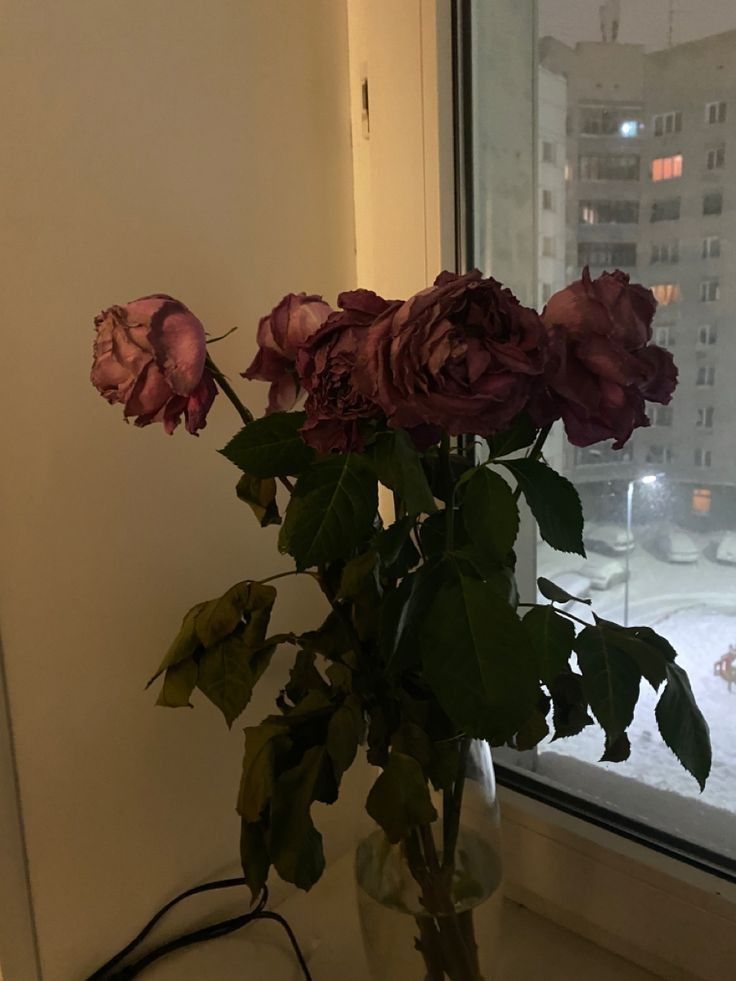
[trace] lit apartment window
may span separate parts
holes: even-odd
[[[625,138],[635,137],[639,134],[640,124],[637,114],[637,108],[617,106],[613,107],[596,105],[598,106],[582,106],[580,112],[580,132],[584,135],[619,135]]]
[[[657,405],[652,408],[651,413],[652,426],[665,427],[669,427],[672,425],[673,413],[671,406],[667,406]]]
[[[582,466],[609,464],[618,464],[622,462],[631,462],[633,458],[633,450],[630,442],[620,450],[614,450],[609,446],[602,444],[581,448],[575,448],[575,464]]]
[[[572,177],[572,167],[567,161],[564,166],[564,180],[567,182],[571,181]]]
[[[666,284],[655,284],[650,287],[658,303],[662,306],[666,306],[678,302],[681,298],[681,292],[680,285],[675,283],[668,283]]]
[[[579,157],[579,175],[581,180],[594,181],[604,180],[623,181],[635,181],[639,179],[640,163],[639,154],[586,154]]]
[[[722,192],[719,191],[715,192],[709,192],[703,195],[703,215],[716,215],[722,213],[723,197]]]
[[[651,222],[656,222],[670,220],[676,220],[680,218],[680,198],[674,198],[652,202]]]
[[[706,123],[710,125],[725,122],[726,118],[726,101],[708,102],[705,107],[705,117]]]
[[[720,256],[720,236],[708,236],[703,238],[702,243],[702,258],[716,258]]]
[[[550,211],[554,211],[554,199],[553,192],[548,189],[542,189],[542,206],[543,210]]]
[[[696,385],[700,387],[711,387],[714,385],[715,371],[715,365],[702,365],[697,368]]]
[[[652,181],[656,182],[682,177],[683,158],[681,154],[652,159],[651,168],[651,175]]]
[[[705,324],[698,327],[698,340],[697,342],[699,346],[710,346],[715,344],[717,340],[717,330],[715,325],[711,324]]]
[[[654,330],[654,341],[656,345],[666,348],[669,347],[674,346],[674,339],[672,335],[672,328],[669,326],[657,326]]]
[[[705,468],[711,467],[712,463],[712,454],[710,449],[704,449],[699,447],[695,449],[694,456],[694,463],[696,467]]]
[[[635,243],[578,243],[578,262],[580,266],[590,265],[595,267],[614,266],[632,267],[636,265],[637,257],[637,247]]]
[[[556,147],[554,143],[550,141],[542,141],[542,161],[546,163],[555,164],[556,162]]]
[[[713,302],[719,300],[720,296],[720,284],[718,279],[709,279],[701,282],[700,289],[700,298],[701,302]]]
[[[614,224],[637,223],[639,219],[639,202],[623,200],[598,200],[594,201],[587,200],[579,202],[579,222],[585,224]]]
[[[725,163],[725,144],[720,145],[707,149],[706,154],[706,164],[708,170],[720,169],[724,167]]]
[[[654,115],[653,121],[654,135],[660,136],[681,131],[682,125],[682,115],[680,111],[672,111],[666,113]]]
[[[649,446],[646,455],[645,462],[651,464],[662,464],[671,463],[673,459],[673,451],[671,447],[667,445],[656,444]]]
[[[707,407],[701,407],[697,408],[696,421],[696,427],[700,428],[713,429],[714,414],[714,409],[711,405]]]
[[[679,261],[679,240],[673,240],[665,243],[652,243],[651,250],[651,263],[675,263]]]

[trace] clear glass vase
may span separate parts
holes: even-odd
[[[484,741],[468,740],[462,743],[460,773],[465,775],[451,790],[433,795],[438,818],[434,823],[417,828],[400,844],[391,844],[381,829],[374,831],[358,845],[356,856],[356,876],[360,921],[367,960],[373,981],[490,981],[494,978],[502,904],[502,873],[498,803],[490,749]]]

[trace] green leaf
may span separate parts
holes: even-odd
[[[356,597],[360,592],[367,579],[371,576],[378,560],[377,552],[369,551],[358,556],[346,563],[342,573],[338,595],[337,599],[351,599]]]
[[[247,474],[243,474],[237,484],[236,491],[238,498],[250,506],[261,527],[282,524],[276,501],[276,483],[274,478],[260,478]]]
[[[246,822],[255,822],[259,820],[272,795],[275,777],[274,766],[277,746],[286,747],[290,746],[290,740],[283,727],[274,723],[262,723],[258,726],[245,728],[245,750],[242,773],[237,805],[237,811]]]
[[[373,785],[367,799],[366,810],[384,831],[390,842],[397,843],[402,841],[414,827],[430,824],[437,819],[437,813],[431,801],[429,790],[420,764],[412,757],[392,750],[385,768]]]
[[[583,691],[582,677],[568,669],[547,684],[553,702],[553,724],[554,732],[553,741],[575,735],[594,722],[587,711],[588,703]]]
[[[298,764],[286,770],[277,777],[274,787],[271,809],[271,822],[269,836],[269,850],[273,864],[281,878],[305,890],[310,889],[320,877],[324,869],[324,857],[321,836],[314,827],[310,811],[312,803],[321,798],[320,785],[324,779],[323,768],[328,761],[325,746],[317,745],[307,750]]]
[[[192,658],[188,658],[173,665],[166,670],[162,687],[159,695],[156,704],[165,707],[191,707],[190,697],[197,683],[198,673],[198,667],[196,661]]]
[[[373,461],[380,482],[398,494],[409,516],[433,512],[437,510],[433,495],[422,465],[422,458],[405,430],[398,429],[378,434],[368,451]]]
[[[655,711],[658,727],[664,741],[687,771],[691,773],[703,791],[711,769],[712,755],[708,725],[695,701],[687,674],[682,668],[670,662],[667,666],[667,684],[659,700]]]
[[[270,864],[266,833],[262,823],[241,821],[240,852],[243,874],[254,902],[260,896],[267,881]]]
[[[587,605],[591,605],[591,599],[574,596],[550,580],[540,576],[537,580],[539,592],[546,598],[554,602],[566,603],[571,601],[581,603]]]
[[[335,770],[335,774],[338,780],[351,765],[355,758],[361,735],[361,730],[356,711],[346,703],[336,709],[328,724],[326,746]]]
[[[549,709],[550,700],[545,697],[541,704],[519,729],[515,738],[515,746],[517,750],[522,751],[530,750],[537,746],[549,733],[549,728],[546,720]]]
[[[492,437],[487,438],[490,459],[494,460],[530,446],[536,437],[537,430],[527,413],[521,413],[509,429]]]
[[[221,710],[229,727],[248,705],[255,685],[269,664],[274,646],[253,650],[248,645],[243,631],[238,631],[204,652],[200,658],[197,686],[213,704]]]
[[[422,727],[412,721],[403,721],[392,738],[392,747],[396,752],[413,757],[425,770],[429,767],[432,755],[432,745],[429,737]]]
[[[423,521],[419,530],[419,536],[422,547],[426,556],[433,557],[441,555],[446,550],[446,526],[448,511],[444,509],[430,516]],[[453,530],[454,548],[464,548],[471,545],[464,525],[461,519],[460,512],[457,508],[454,512]]]
[[[635,627],[627,628],[595,616],[596,623],[605,636],[610,648],[625,652],[636,664],[640,672],[656,691],[666,679],[668,659],[665,653],[653,638],[659,639],[669,646],[666,641],[649,628],[641,628]]]
[[[531,641],[536,658],[539,678],[545,683],[549,683],[567,668],[572,651],[575,634],[573,623],[568,619],[558,614],[552,606],[532,607],[523,618],[523,625]]]
[[[195,629],[196,620],[199,613],[206,604],[201,602],[190,609],[184,617],[179,632],[168,649],[157,671],[147,683],[146,688],[150,686],[163,671],[191,658],[200,650],[201,645]]]
[[[374,546],[379,556],[383,568],[389,577],[400,579],[407,575],[419,562],[420,556],[410,537],[414,524],[414,520],[407,516],[395,522],[376,534],[374,541]]]
[[[625,732],[620,734],[614,739],[610,739],[606,736],[604,753],[601,758],[600,762],[624,762],[629,759],[631,752],[631,744],[628,736]]]
[[[530,459],[500,461],[514,476],[538,524],[542,538],[559,551],[570,552],[586,556],[582,538],[583,530],[583,514],[579,496],[571,483],[544,463]]]
[[[424,619],[420,635],[425,675],[439,702],[455,724],[469,735],[491,740],[510,738],[533,711],[539,694],[536,665],[529,640],[517,615],[490,584],[455,573],[442,582]]]
[[[591,709],[611,743],[623,734],[632,721],[635,707],[639,694],[641,674],[635,662],[623,651],[611,646],[607,633],[595,626],[589,626],[584,628],[576,638],[574,646],[583,678],[583,688]]]
[[[477,548],[491,551],[496,559],[501,562],[506,561],[517,537],[519,525],[519,512],[511,490],[504,478],[485,467],[479,467],[467,483],[461,509],[462,519],[469,538]]]
[[[457,739],[446,739],[432,744],[432,753],[428,771],[428,775],[436,791],[452,789],[458,772],[459,752],[459,744]]]
[[[264,478],[300,474],[315,458],[315,451],[304,442],[299,432],[306,418],[304,412],[276,412],[253,421],[246,426],[219,452],[244,472],[255,477]]]
[[[250,646],[258,646],[263,642],[270,617],[270,613],[277,595],[274,586],[246,581],[234,585],[220,597],[203,604],[196,617],[195,630],[202,645],[207,649],[228,637],[245,618],[247,622],[246,639]]]
[[[299,477],[286,513],[279,537],[279,548],[293,556],[300,570],[349,556],[369,536],[377,511],[377,485],[375,475],[366,460],[356,454],[332,456],[313,465]]]

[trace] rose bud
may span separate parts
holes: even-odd
[[[295,368],[298,350],[322,325],[332,311],[331,307],[323,301],[321,296],[289,293],[285,296],[269,314],[260,319],[257,334],[258,352],[250,366],[241,374],[245,379],[271,382],[267,413],[291,410],[295,406],[301,390]]]
[[[206,345],[204,328],[198,318],[181,302],[166,295],[158,294],[138,299],[123,306],[110,307],[95,318],[96,333],[91,374],[92,383],[109,403],[123,403],[125,420],[133,416],[138,427],[161,421],[167,433],[172,434],[184,414],[186,431],[194,435],[206,425],[206,417],[217,392],[214,380],[205,367]]]

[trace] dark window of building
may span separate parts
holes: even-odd
[[[725,145],[721,143],[721,145],[707,149],[706,156],[706,165],[708,170],[720,169],[724,167],[726,154]]]
[[[551,211],[555,211],[554,204],[554,199],[553,192],[548,189],[542,189],[542,204],[543,210]]]
[[[639,179],[640,167],[640,157],[636,154],[585,154],[579,156],[579,176],[581,180],[594,181],[610,180],[617,181],[634,181]]]
[[[587,200],[579,202],[579,221],[583,224],[600,224],[639,223],[639,202],[623,200]]]
[[[656,222],[670,220],[676,220],[680,218],[680,197],[656,201],[652,203],[651,221]]]
[[[619,135],[625,138],[636,137],[639,133],[641,124],[638,117],[639,107],[605,106],[582,106],[580,110],[580,132],[584,135]]]
[[[597,267],[610,266],[635,266],[637,259],[637,247],[635,243],[586,243],[578,243],[578,261],[581,266],[589,265]]]
[[[696,384],[700,387],[711,387],[714,385],[715,373],[715,365],[702,365],[697,368]]]
[[[661,243],[652,243],[650,263],[675,263],[679,261],[679,240],[672,240],[672,241]]]
[[[703,200],[703,215],[717,215],[722,213],[723,199],[722,191],[704,193]]]
[[[727,105],[725,101],[708,102],[705,107],[705,115],[706,123],[710,125],[725,122],[727,111]]]
[[[720,236],[708,236],[703,238],[702,243],[702,258],[716,258],[720,256],[721,249]]]
[[[650,464],[660,464],[671,463],[674,455],[671,447],[667,445],[656,444],[649,446],[646,454],[645,461]]]
[[[631,443],[627,443],[621,450],[614,450],[609,446],[601,444],[575,449],[575,464],[582,466],[608,464],[618,464],[624,462],[631,462],[633,458],[633,451]]]
[[[669,427],[672,425],[673,415],[672,407],[668,406],[656,405],[651,410],[651,421],[654,426],[665,427]]]
[[[694,456],[694,463],[696,467],[709,468],[712,464],[712,454],[710,449],[704,449],[699,447],[695,449]]]
[[[701,302],[713,302],[720,299],[720,283],[718,279],[709,279],[701,282],[700,291],[700,298]]]
[[[696,427],[701,428],[712,429],[714,420],[714,407],[709,406],[707,407],[700,407],[697,409],[696,422]]]
[[[717,329],[715,325],[711,324],[705,324],[698,327],[698,340],[697,342],[699,346],[711,346],[715,344],[717,340]]]
[[[554,143],[550,141],[542,141],[542,159],[544,163],[556,164],[556,147]]]

